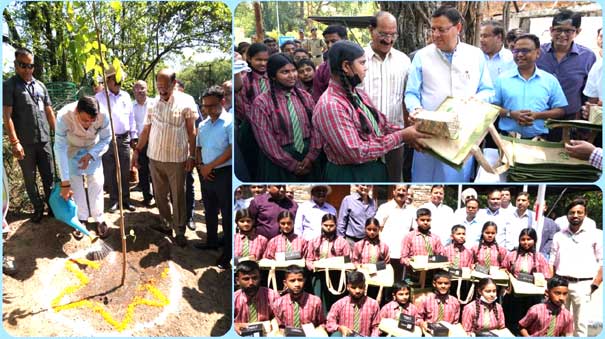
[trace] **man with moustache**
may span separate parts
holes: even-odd
[[[511,195],[511,191],[510,187],[502,187],[501,189],[500,187],[501,195],[501,210],[512,214],[515,210],[516,209],[513,203],[512,202]]]
[[[445,186],[441,185],[433,185],[431,188],[430,201],[422,205],[421,208],[425,208],[431,210],[431,217],[432,221],[431,232],[439,236],[443,245],[449,242],[451,232],[451,228],[454,215],[453,209],[443,203],[445,195]]]
[[[176,73],[170,69],[162,69],[157,73],[156,82],[159,95],[153,108],[147,115],[144,128],[134,153],[133,160],[134,165],[138,162],[139,153],[148,145],[147,154],[150,160],[150,170],[152,178],[155,198],[162,220],[160,225],[156,225],[155,229],[168,235],[172,235],[173,228],[176,233],[175,241],[177,245],[184,247],[188,244],[185,235],[187,219],[186,215],[185,174],[193,169],[195,162],[195,122],[197,110],[197,106],[194,100],[190,95],[174,90],[176,82]]]
[[[356,242],[365,238],[365,224],[366,220],[375,216],[376,212],[376,202],[368,195],[374,186],[370,185],[355,185],[355,192],[347,196],[342,200],[338,216],[337,225],[337,235],[345,238],[349,244],[352,251]]]
[[[256,233],[265,237],[269,240],[278,235],[279,233],[279,226],[277,217],[282,210],[287,210],[296,215],[298,209],[298,205],[295,201],[288,199],[285,195],[286,185],[270,185],[266,193],[255,196],[250,203],[249,208],[250,215],[256,226]]]
[[[372,38],[370,45],[364,49],[365,53],[367,71],[363,84],[364,89],[377,109],[386,115],[388,122],[401,128],[405,128],[404,117],[403,96],[408,69],[411,63],[410,58],[404,53],[391,47],[398,37],[396,18],[388,12],[380,11],[371,18],[369,30]],[[402,179],[404,147],[399,147],[388,152],[385,156],[389,182],[400,182]]]
[[[481,220],[483,222],[491,221],[497,223],[497,230],[496,241],[500,247],[504,247],[506,243],[506,230],[511,222],[511,214],[501,209],[501,192],[498,188],[494,188],[488,192],[487,199],[488,207],[486,208],[480,209],[477,215]],[[512,241],[518,240],[518,234]],[[470,243],[470,238],[468,237],[469,241]]]
[[[573,313],[574,323],[574,336],[587,336],[588,304],[594,291],[602,284],[602,233],[596,229],[584,227],[584,219],[587,212],[585,199],[574,199],[567,208],[568,226],[554,235],[549,262],[551,274],[561,277],[569,282],[569,295],[564,306]]]
[[[382,242],[386,243],[389,249],[389,253],[391,260],[390,262],[393,267],[395,276],[398,280],[403,274],[403,267],[399,261],[401,250],[401,246],[403,239],[413,228],[416,212],[414,207],[405,203],[408,197],[408,185],[395,185],[392,192],[393,199],[379,206],[376,214],[376,218],[382,227],[380,238]]]
[[[248,323],[252,323],[268,321],[274,317],[271,305],[280,297],[278,293],[271,289],[260,286],[260,269],[257,263],[253,261],[242,261],[237,266],[235,273],[235,279],[239,289],[234,292],[234,328],[237,333],[241,335],[241,330],[246,327]]]
[[[32,52],[24,48],[18,48],[15,52],[15,75],[3,83],[3,121],[10,144],[13,157],[18,160],[23,174],[27,195],[34,208],[34,212],[30,218],[32,222],[39,223],[43,217],[45,206],[51,191],[54,173],[51,143],[51,134],[55,129],[55,117],[48,92],[43,83],[33,77],[34,65],[34,56]],[[45,198],[40,197],[36,180],[36,171],[40,172]],[[53,214],[49,207],[49,215]]]
[[[107,87],[109,98],[109,103],[104,91],[96,94],[95,97],[98,101],[101,113],[109,114],[108,104],[111,109],[111,114],[117,147],[118,156],[121,165],[120,170],[123,208],[130,211],[135,211],[135,207],[130,204],[130,189],[129,185],[130,171],[128,164],[130,164],[130,149],[136,142],[138,136],[132,102],[129,94],[125,91],[121,90],[121,82],[117,81],[115,68],[110,66],[105,72],[105,83]],[[118,186],[116,174],[116,168],[113,140],[107,152],[102,156],[103,168],[107,188],[109,192],[109,212],[115,212],[118,208]]]
[[[459,224],[465,226],[466,230],[466,243],[473,245],[478,243],[481,236],[481,230],[483,226],[484,222],[482,219],[477,216],[479,208],[479,201],[474,197],[470,197],[472,198],[467,199],[464,209],[464,213],[455,213],[455,216],[453,224],[455,225]]]
[[[497,21],[491,20],[481,23],[479,39],[480,37],[480,48],[484,53],[487,66],[489,70],[491,80],[493,84],[500,74],[510,69],[514,68],[513,56],[510,50],[509,50],[504,47],[505,33],[501,23]]]
[[[326,198],[331,192],[330,186],[326,185],[313,185],[310,189],[311,200],[302,203],[299,207],[295,217],[294,226],[294,233],[300,236],[306,241],[310,241],[321,235],[321,221],[323,216],[328,213],[335,215],[337,214],[336,209],[330,204],[326,202]]]

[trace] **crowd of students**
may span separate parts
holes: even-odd
[[[378,325],[381,318],[399,319],[400,313],[412,316],[416,325],[426,330],[429,323],[443,320],[453,324],[460,323],[468,334],[507,328],[515,335],[549,336],[586,335],[586,297],[578,303],[575,295],[582,293],[592,294],[600,285],[602,272],[599,265],[602,254],[601,238],[586,220],[586,202],[578,197],[567,208],[567,226],[555,234],[548,259],[537,250],[538,236],[534,224],[521,229],[511,250],[498,240],[499,226],[495,221],[485,221],[481,226],[479,241],[467,239],[467,234],[473,226],[458,224],[452,226],[447,240],[432,231],[434,224],[433,214],[429,208],[415,208],[414,224],[401,241],[396,260],[388,244],[393,240],[383,236],[385,223],[372,215],[365,220],[363,237],[357,239],[337,231],[341,213],[351,213],[350,208],[341,209],[338,217],[333,213],[325,213],[320,219],[321,233],[309,240],[299,230],[295,232],[298,209],[284,201],[290,199],[275,193],[286,187],[270,186],[268,193],[260,193],[249,201],[249,210],[244,203],[235,215],[237,233],[234,240],[234,256],[240,260],[235,272],[237,287],[234,304],[236,331],[253,322],[276,319],[278,328],[299,327],[307,323],[322,327],[331,334],[373,336],[379,335]],[[420,282],[410,263],[419,256],[444,255],[452,268],[493,271],[502,270],[515,276],[540,274],[548,281],[544,295],[524,296],[513,293],[489,278],[475,282],[476,297],[465,305],[457,290],[458,281],[446,270],[431,271],[433,291],[423,298],[412,294],[412,287],[419,288]],[[365,282],[364,274],[359,271],[348,272],[346,287],[349,296],[336,296],[328,291],[325,274],[313,271],[315,260],[348,256],[357,269],[366,264],[391,264],[396,272],[390,298],[372,299],[375,293]],[[276,253],[299,253],[306,267],[290,266],[283,277],[283,288],[279,293],[262,286],[260,269],[256,261],[263,259],[277,259]],[[255,227],[272,219],[269,207],[256,205],[264,196],[282,205],[273,210],[277,230],[272,234]],[[573,256],[584,261],[589,273],[572,273],[561,263]],[[402,217],[396,220],[401,233],[409,226]],[[579,288],[588,278],[591,284],[589,293]],[[579,237],[594,236],[592,245],[585,244]],[[569,237],[576,237],[578,247],[574,249],[567,241]],[[592,255],[586,257],[579,248],[590,248]],[[464,291],[469,292],[470,282],[462,281]],[[250,317],[250,307],[256,308],[256,317]],[[325,189],[320,195],[325,198],[327,186],[313,186]],[[308,215],[304,219],[314,219]],[[300,318],[292,317],[298,313]]]

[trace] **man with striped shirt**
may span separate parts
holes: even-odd
[[[388,12],[380,11],[371,20],[369,29],[372,40],[369,46],[365,48],[366,65],[367,69],[366,77],[363,82],[363,87],[378,110],[386,115],[388,122],[402,128],[404,127],[404,112],[403,108],[404,88],[408,70],[411,64],[410,58],[404,53],[391,47],[398,36],[396,18]],[[388,152],[385,157],[389,181],[399,183],[402,179],[403,159],[404,147],[398,147]]]
[[[155,106],[148,114],[145,120],[145,126],[134,153],[133,163],[137,165],[138,153],[148,144],[147,155],[150,160],[150,170],[152,178],[155,198],[163,223],[156,228],[161,232],[172,236],[171,225],[176,232],[175,242],[183,248],[187,243],[185,235],[186,225],[185,172],[191,171],[195,162],[195,135],[194,130],[197,108],[195,101],[190,95],[174,90],[176,79],[176,73],[170,69],[162,69],[156,76],[159,97]],[[172,209],[169,205],[172,201]]]

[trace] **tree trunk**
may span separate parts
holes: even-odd
[[[22,47],[23,43],[19,34],[16,28],[15,23],[12,17],[7,9],[5,8],[3,12],[3,16],[6,23],[8,27],[9,34],[8,35],[9,40],[7,42],[12,46],[16,48],[18,47]]]
[[[456,7],[461,14],[464,20],[463,26],[463,30],[461,33],[461,40],[471,45],[478,45],[479,27],[482,20],[482,9],[483,3],[479,1],[461,1],[456,3]]]
[[[255,18],[256,38],[256,42],[263,42],[264,38],[264,31],[262,17],[261,11],[261,7],[259,2],[254,2],[253,5]]]
[[[396,17],[398,24],[398,31],[400,35],[394,45],[395,48],[402,51],[407,54],[426,46],[426,41],[427,33],[430,29],[430,22],[431,14],[437,9],[437,2],[433,1],[427,1],[425,2],[379,2],[380,9],[390,13]]]

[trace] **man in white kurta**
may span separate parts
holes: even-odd
[[[409,71],[405,95],[406,108],[413,114],[422,109],[431,111],[436,109],[448,96],[463,98],[475,97],[486,102],[493,94],[493,88],[483,53],[479,48],[460,42],[459,35],[462,29],[462,17],[454,7],[442,6],[432,15],[431,24],[433,43],[423,48],[416,53]],[[462,169],[458,170],[442,162],[438,159],[426,153],[415,152],[412,170],[412,182],[468,182],[472,176],[473,157],[465,162]]]

